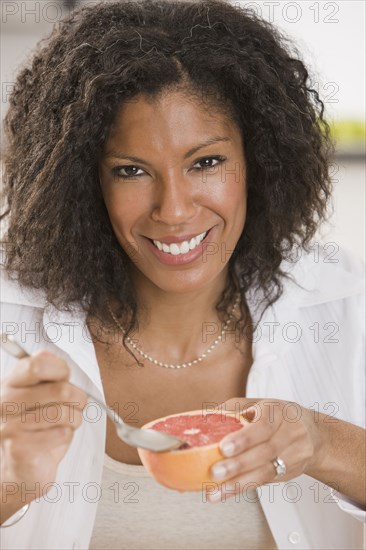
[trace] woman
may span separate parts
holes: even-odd
[[[116,2],[84,8],[60,25],[17,78],[6,120],[5,192],[8,202],[2,283],[3,322],[32,357],[16,361],[3,354],[2,503],[2,538],[7,548],[166,548],[361,548],[364,500],[362,393],[362,269],[345,252],[314,247],[312,240],[325,215],[331,189],[329,170],[332,149],[320,99],[309,83],[307,70],[278,31],[246,10],[218,0],[174,2]],[[251,426],[222,440],[233,443],[216,466],[232,475],[221,491],[180,494],[161,487],[144,472],[135,449],[121,442],[104,417],[86,407],[88,391],[112,405],[126,421],[138,426],[164,415],[212,406],[244,410]]]

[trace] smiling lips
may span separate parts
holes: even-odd
[[[209,231],[206,231],[193,237],[189,240],[185,240],[181,242],[174,242],[170,243],[162,242],[158,240],[152,240],[153,244],[161,251],[176,256],[187,253],[191,250],[195,249],[204,239]]]

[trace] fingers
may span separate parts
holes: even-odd
[[[20,415],[15,415],[8,418],[6,422],[1,422],[0,433],[0,438],[2,441],[7,438],[16,437],[27,432],[36,432],[42,430],[52,429],[55,427],[69,427],[73,430],[77,429],[81,424],[83,420],[83,415],[82,410],[69,406],[61,405],[57,403],[53,403],[46,407],[27,411]]]
[[[219,486],[214,487],[207,491],[206,495],[209,502],[216,502],[221,501],[225,502],[226,499],[243,492],[249,488],[253,490],[266,483],[273,482],[275,473],[273,465],[274,464],[268,463],[253,471],[234,477],[229,480],[225,481]]]
[[[21,462],[25,453],[27,456],[27,465],[31,466],[30,462],[33,462],[35,456],[39,456],[44,457],[46,453],[51,451],[59,446],[67,444],[72,440],[74,430],[67,426],[58,426],[45,430],[37,430],[27,433],[23,433],[21,437],[16,437],[6,440],[5,445],[5,450],[10,451],[14,462],[18,461]]]
[[[280,452],[280,456],[285,463],[286,467],[286,473],[280,476],[276,474],[276,469],[273,463],[274,458],[279,455],[279,451],[273,455],[274,447],[263,455],[264,450],[264,446],[259,446],[251,451],[249,471],[241,470],[246,468],[247,464],[245,459],[231,465],[228,475],[231,477],[225,481],[219,486],[214,487],[207,493],[207,497],[210,502],[224,501],[230,497],[245,492],[249,489],[257,488],[262,485],[277,482],[284,482],[294,478],[303,473],[304,458],[295,441],[291,446]]]
[[[49,484],[55,480],[58,465],[67,452],[76,429],[83,423],[83,410],[88,398],[87,394],[69,382],[70,370],[66,362],[55,354],[46,352],[39,352],[34,355],[18,360],[9,375],[2,380],[1,393],[1,418],[0,431],[1,453],[4,466],[2,470],[2,480],[20,484],[28,483],[32,488],[36,484]],[[14,502],[17,501],[18,496],[14,496]]]
[[[41,430],[52,429],[57,426],[75,430],[82,422],[82,412],[88,400],[87,394],[82,390],[71,384],[68,380],[70,372],[68,365],[63,359],[51,353],[42,351],[32,356],[21,359],[16,365],[8,377],[4,378],[1,393],[1,416],[0,437],[1,441],[22,436],[27,432],[35,432]]]
[[[238,475],[243,472],[252,472],[271,462],[278,454],[279,450],[275,442],[270,440],[253,447],[237,456],[237,457],[218,462],[212,469],[212,474],[215,480],[220,480]],[[273,465],[272,468],[274,472]]]
[[[257,421],[254,414],[247,415],[247,417],[252,423],[245,425],[242,429],[227,436],[220,441],[220,448],[224,456],[235,456],[245,451],[262,443],[269,441],[278,430],[282,423],[282,415],[276,415],[269,417],[269,414],[264,412]]]
[[[285,422],[282,414],[278,414],[277,419],[273,417],[273,422],[269,422],[269,416],[264,415],[258,422],[250,424],[224,439],[235,441],[236,446],[231,458],[216,462],[211,471],[212,477],[222,486],[220,491],[216,490],[207,495],[209,500],[213,502],[218,500],[226,494],[230,496],[237,494],[248,486],[257,486],[278,481],[287,481],[302,474],[309,458],[314,454],[313,446],[303,422]],[[279,457],[285,462],[286,470],[282,475],[277,474],[274,462],[275,457]]]
[[[289,473],[289,467],[297,471],[301,468],[311,454],[311,449],[306,450],[306,440],[301,442],[296,438],[284,448],[286,437],[286,426],[282,425],[277,431],[276,436],[245,451],[233,458],[217,462],[212,469],[212,475],[217,480],[227,479],[247,472],[255,477],[257,470],[271,463],[272,469],[269,469],[273,479],[276,473],[273,463],[275,457],[280,456],[288,466],[287,473]],[[270,481],[271,477],[266,480]]]
[[[59,381],[68,379],[70,372],[69,368],[65,360],[49,352],[41,351],[31,356],[19,360],[7,378],[7,385],[14,387],[22,387],[33,386],[45,381]]]
[[[30,394],[29,387],[16,387],[10,386],[6,394],[7,401],[2,403],[3,409],[16,414],[20,414],[27,410],[32,410],[38,407],[42,407],[49,403],[69,403],[78,408],[82,409],[86,404],[87,400],[87,396],[85,392],[67,381],[62,381],[58,382],[44,382],[33,387]],[[17,404],[17,407],[12,407],[12,404]]]

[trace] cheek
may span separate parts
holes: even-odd
[[[132,208],[126,209],[124,205],[122,208],[120,204],[115,203],[108,208],[109,217],[113,231],[121,247],[130,258],[132,261],[135,258],[139,248],[136,240],[133,235],[133,228],[135,223],[134,214],[134,209]]]
[[[127,193],[120,189],[119,189],[109,193],[107,197],[105,197],[105,203],[111,223],[115,231],[120,235],[125,236],[130,235],[132,230],[145,210],[144,200],[141,193]]]
[[[125,203],[115,202],[111,202],[106,205],[111,225],[114,233],[121,247],[132,260],[138,251],[138,246],[132,232],[135,221],[134,218],[134,207],[126,208]]]
[[[215,198],[217,203],[220,207],[224,218],[230,218],[231,222],[236,223],[244,222],[245,220],[247,200],[246,185],[245,179],[241,178],[241,181],[238,181],[238,174],[229,174],[231,175],[226,174],[226,178],[225,185],[221,186]]]

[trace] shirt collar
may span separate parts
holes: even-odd
[[[8,277],[4,269],[0,269],[1,282],[0,287],[1,302],[24,306],[28,306],[43,310],[43,326],[46,333],[51,342],[68,354],[71,358],[85,373],[93,382],[99,391],[102,398],[104,394],[99,372],[97,360],[90,333],[86,324],[86,315],[81,306],[77,304],[72,304],[68,311],[64,310],[59,310],[47,301],[46,297],[46,293],[42,290],[25,287],[21,287],[18,282],[13,280]]]
[[[327,261],[327,256],[321,254],[317,257],[311,253],[306,255],[294,264],[284,260],[282,264],[283,270],[290,275],[292,280],[284,281],[284,289],[283,300],[288,299],[292,305],[303,308],[343,299],[365,292],[364,266],[361,260],[340,249],[338,256],[331,261]]]
[[[47,302],[46,296],[44,291],[39,289],[34,289],[30,287],[24,287],[20,285],[18,281],[10,278],[2,267],[0,271],[1,282],[0,287],[0,292],[1,302],[20,305],[40,308],[44,308],[46,306]]]
[[[56,325],[59,330],[57,332],[57,338],[54,343],[71,357],[71,358],[85,373],[92,381],[100,393],[99,397],[105,398],[99,370],[98,363],[92,338],[86,322],[86,313],[79,304],[74,306],[68,311],[58,310],[51,304],[47,304],[43,313],[43,320],[44,330],[48,333],[48,329],[52,334]]]

